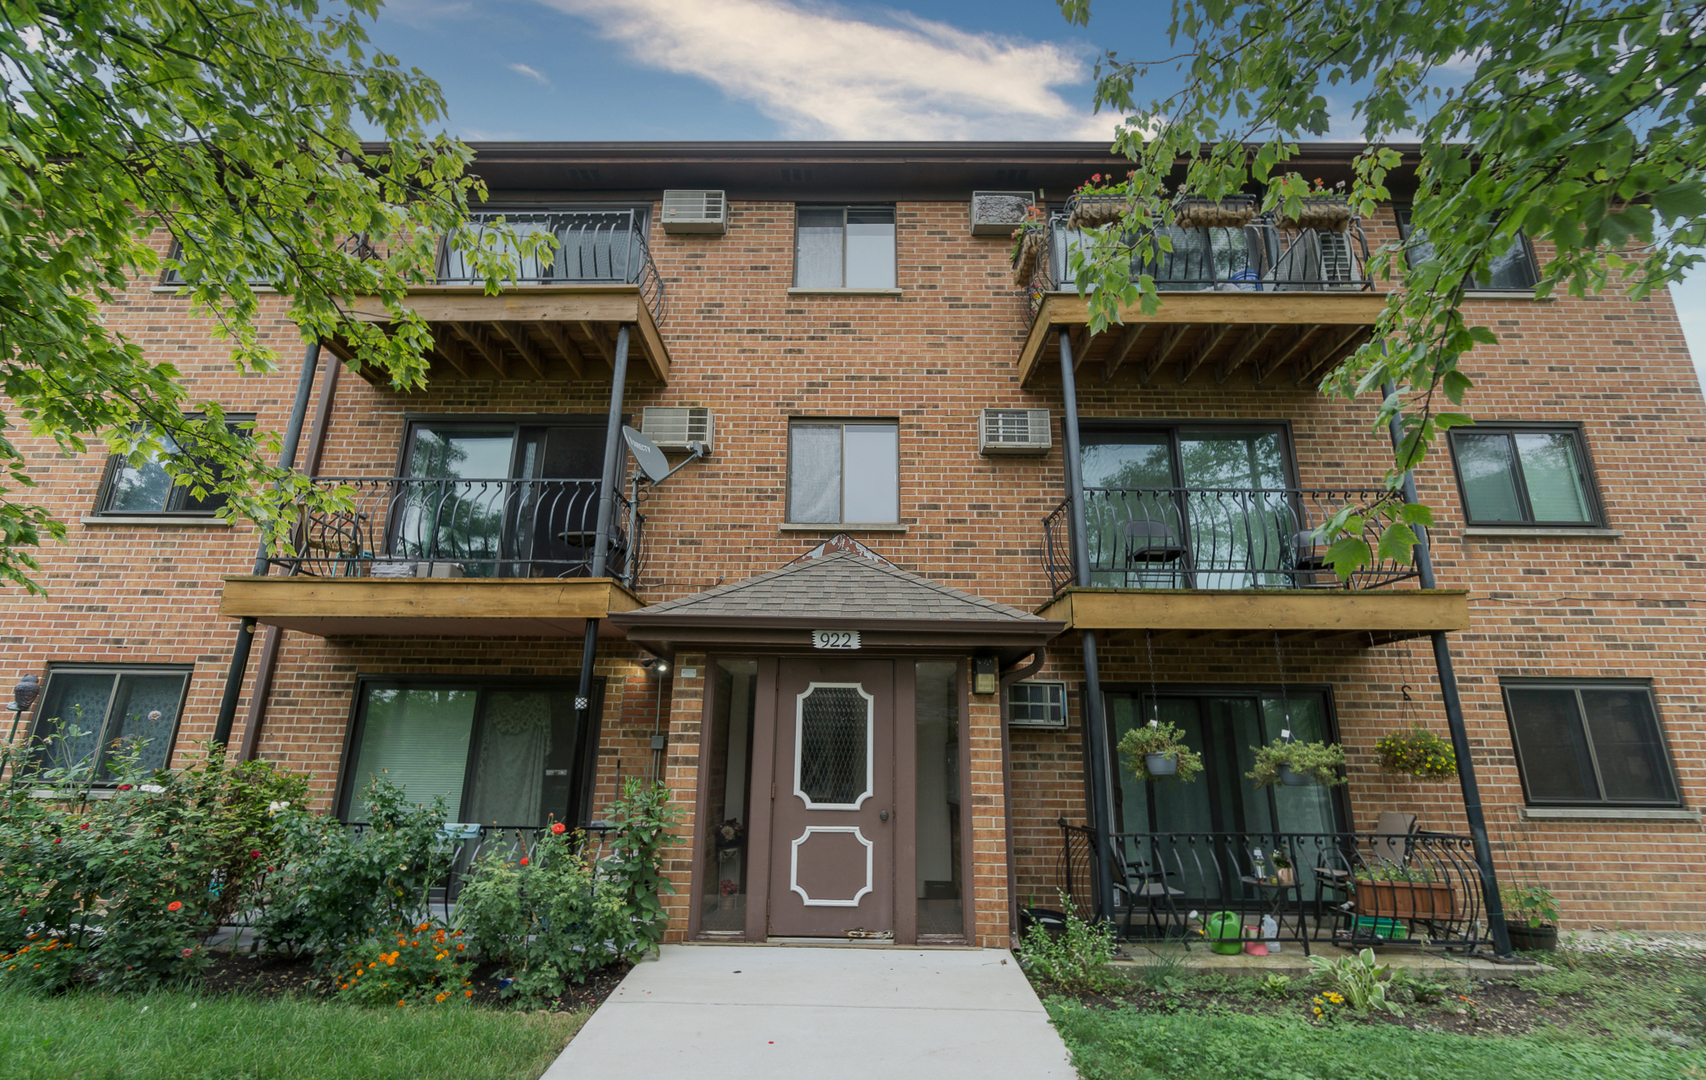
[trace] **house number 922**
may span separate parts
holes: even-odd
[[[818,649],[860,649],[860,632],[856,630],[813,630],[812,635],[814,647]]]

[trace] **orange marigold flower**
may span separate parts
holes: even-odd
[[[444,991],[435,996],[435,1003],[442,1003],[449,996]]]
[[[472,997],[474,992],[470,989],[465,991],[465,997]]]
[[[428,929],[430,924],[425,922],[416,927],[417,932],[424,931]]]
[[[405,1001],[400,999],[397,1003],[398,1006],[401,1007],[405,1006]]]
[[[167,910],[170,911],[175,912],[182,909],[183,905],[181,901],[172,901],[167,906]]]
[[[462,951],[466,949],[466,945],[459,942],[456,946],[457,951]]]

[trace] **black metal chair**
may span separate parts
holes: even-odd
[[[1178,532],[1169,523],[1144,519],[1124,522],[1123,531],[1126,587],[1130,589],[1133,575],[1153,575],[1163,568],[1170,579],[1183,578],[1183,587],[1190,587],[1192,569],[1189,549],[1181,542]]]
[[[1325,553],[1318,544],[1313,529],[1293,533],[1289,546],[1292,565],[1288,568],[1294,588],[1337,588],[1343,584],[1326,560]]]
[[[1110,848],[1113,889],[1117,908],[1122,894],[1124,898],[1125,916],[1120,936],[1131,939],[1132,919],[1139,902],[1144,902],[1149,924],[1166,936],[1166,926],[1181,926],[1173,900],[1184,895],[1184,891],[1166,884],[1167,871],[1163,868],[1152,868],[1144,861],[1130,862],[1125,856],[1122,841],[1117,838]],[[1165,901],[1167,921],[1164,925],[1157,917],[1157,901]]]

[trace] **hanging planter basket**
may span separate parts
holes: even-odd
[[[1178,771],[1178,759],[1176,754],[1152,753],[1145,755],[1146,766],[1150,775],[1155,777],[1170,776],[1176,776]]]
[[[1044,232],[1041,228],[1025,230],[1017,241],[1013,256],[1013,281],[1016,286],[1024,286],[1029,282],[1035,270],[1038,259],[1044,247]]]
[[[1280,765],[1277,770],[1279,782],[1285,786],[1296,787],[1318,785],[1318,781],[1310,774],[1293,771],[1288,765]]]
[[[1376,757],[1379,764],[1386,771],[1428,781],[1446,782],[1457,778],[1457,763],[1454,750],[1450,742],[1420,727],[1416,727],[1407,732],[1383,737],[1376,742]]]
[[[1214,201],[1198,197],[1182,197],[1174,203],[1174,221],[1177,226],[1187,228],[1241,228],[1257,217],[1257,203],[1254,196],[1238,195]]]
[[[1134,209],[1134,204],[1123,194],[1107,193],[1076,194],[1069,203],[1067,229],[1074,230],[1099,227],[1117,222],[1127,213]]]
[[[1282,228],[1288,230],[1312,229],[1317,231],[1346,232],[1353,217],[1348,196],[1309,196],[1302,199],[1300,208],[1296,218],[1282,214],[1277,221]]]

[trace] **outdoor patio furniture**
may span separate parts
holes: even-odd
[[[1139,900],[1143,900],[1150,925],[1165,932],[1165,928],[1158,918],[1157,901],[1165,901],[1168,925],[1178,925],[1177,912],[1173,904],[1174,898],[1184,896],[1183,890],[1167,885],[1165,879],[1170,873],[1163,868],[1153,868],[1144,860],[1127,861],[1122,842],[1116,842],[1110,847],[1112,878],[1117,910],[1120,897],[1124,895],[1125,918],[1121,932],[1121,937],[1130,938],[1132,919]]]
[[[1126,587],[1132,587],[1132,575],[1138,575],[1141,582],[1144,576],[1164,572],[1170,581],[1182,577],[1186,588],[1189,584],[1191,570],[1189,552],[1180,540],[1178,532],[1169,523],[1149,520],[1131,520],[1124,523],[1123,530]]]

